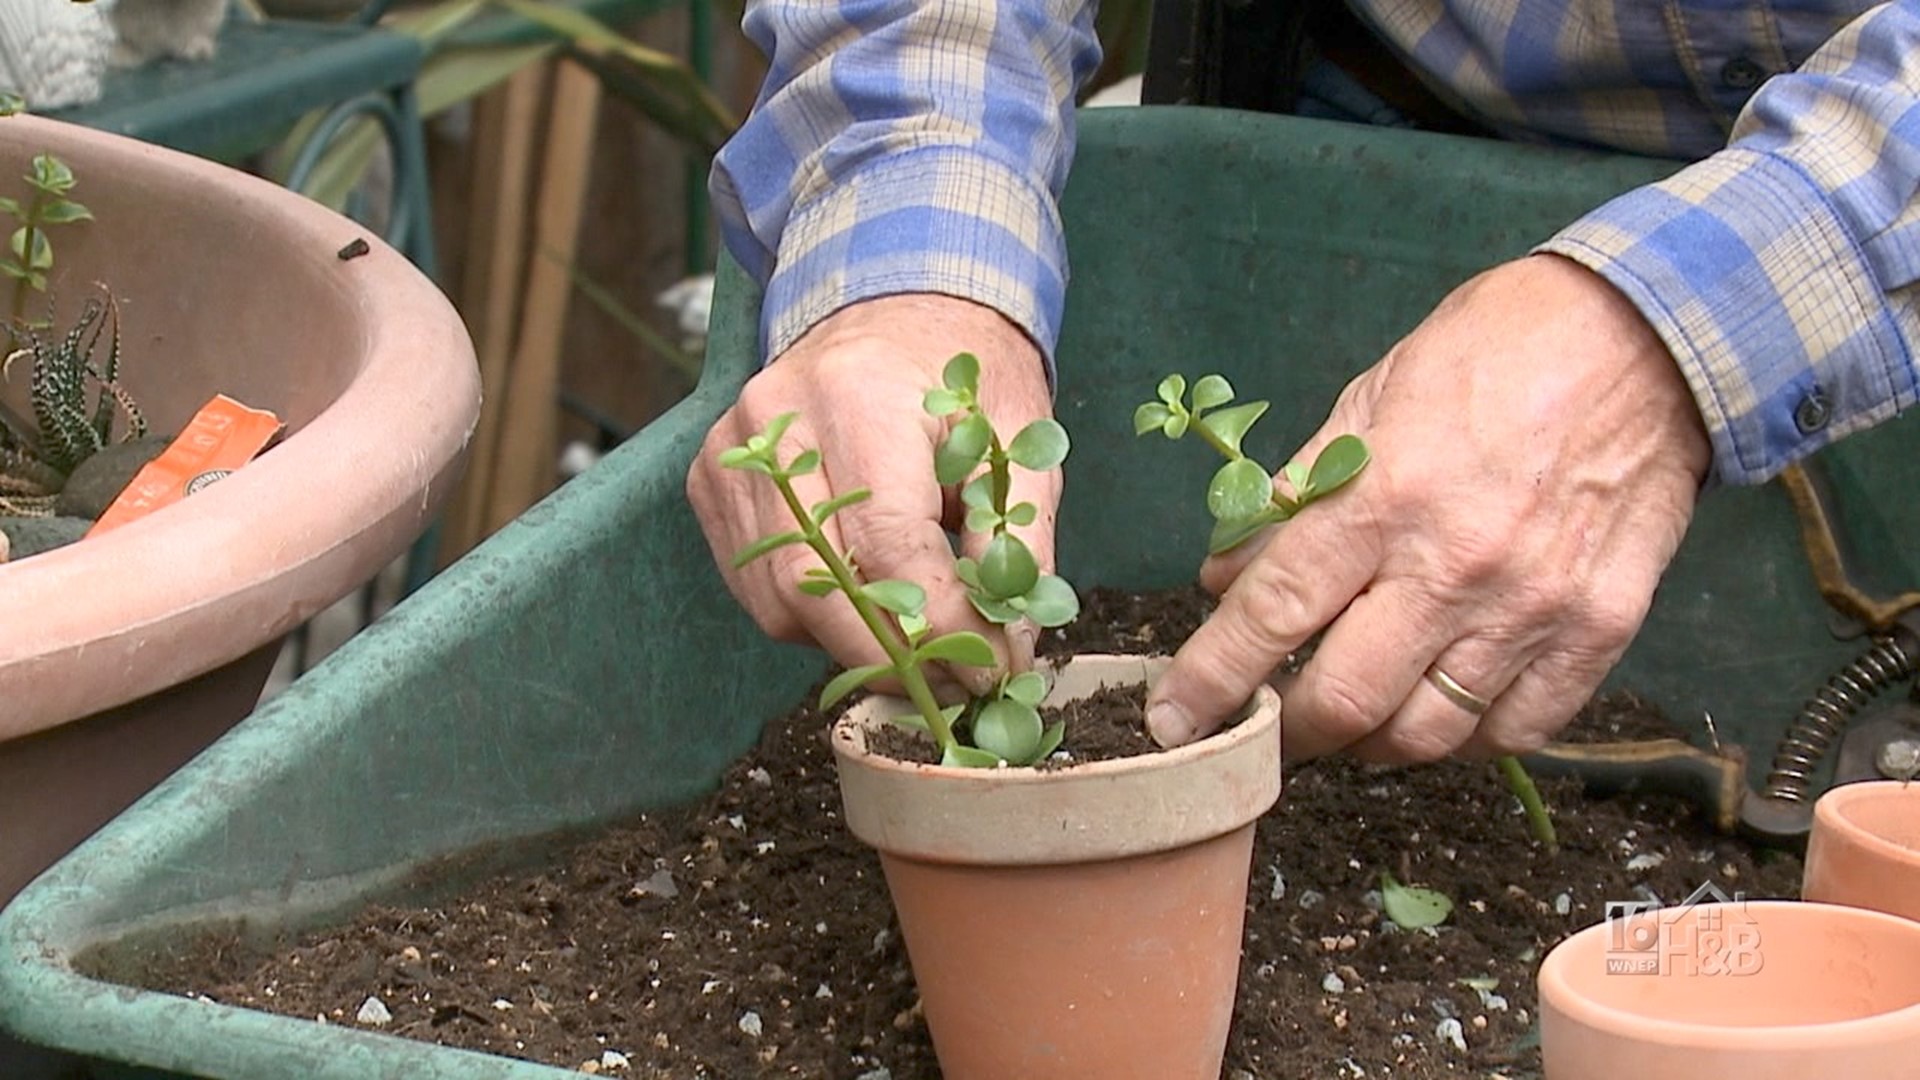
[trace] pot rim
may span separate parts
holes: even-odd
[[[1848,783],[1831,789],[1816,800],[1814,808],[1814,835],[1853,844],[1873,854],[1910,866],[1920,866],[1920,848],[1901,844],[1859,823],[1850,813],[1856,804],[1879,801],[1889,798],[1914,800],[1920,807],[1920,786],[1908,793],[1908,783],[1900,780],[1873,780]]]
[[[1598,954],[1566,947],[1577,941],[1589,941],[1607,932],[1607,922],[1586,927],[1561,942],[1543,959],[1537,977],[1540,1009],[1558,1011],[1570,1020],[1597,1031],[1617,1034],[1633,1030],[1647,1042],[1702,1049],[1741,1050],[1807,1049],[1810,1038],[1816,1045],[1831,1046],[1898,1036],[1907,1039],[1920,1023],[1920,1002],[1855,1019],[1811,1023],[1746,1026],[1694,1023],[1648,1016],[1597,1001],[1576,989],[1568,973],[1571,963],[1598,961]],[[1750,912],[1866,925],[1876,923],[1909,936],[1920,946],[1920,923],[1874,910],[1811,901],[1779,899],[1744,901],[1744,909]]]
[[[0,627],[31,627],[0,635],[0,741],[20,737],[135,701],[220,667],[284,635],[376,573],[409,546],[447,496],[479,414],[479,379],[470,338],[446,296],[402,255],[357,223],[270,181],[168,148],[54,118],[19,116],[7,119],[7,148],[38,147],[69,156],[98,183],[135,184],[169,193],[188,188],[252,208],[251,216],[271,225],[266,241],[323,265],[344,309],[357,311],[359,347],[367,358],[333,401],[256,462],[192,497],[81,543],[0,566]],[[336,252],[346,238],[366,238],[368,254],[342,262]],[[411,432],[402,441],[370,442],[368,432]]]
[[[900,699],[870,694],[835,722],[831,735],[849,828],[862,840],[890,854],[936,861],[1008,865],[1095,861],[1163,850],[1223,835],[1259,817],[1276,803],[1281,792],[1280,697],[1263,683],[1238,723],[1197,741],[1157,752],[1048,770],[1023,765],[987,769],[904,762],[872,752],[865,745],[866,728],[885,721],[887,712],[909,708]],[[1165,656],[1078,654],[1050,667],[1118,665],[1131,671],[1123,677],[1100,679],[1105,686],[1154,679],[1169,661]],[[1086,693],[1060,695],[1058,686],[1049,701],[1076,699]]]

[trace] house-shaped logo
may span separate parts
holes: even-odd
[[[1701,903],[1734,904],[1742,904],[1745,900],[1744,892],[1737,891],[1730,895],[1710,880],[1704,882],[1676,906],[1681,909],[1689,908]]]
[[[1710,880],[1700,885],[1678,904],[1667,908],[1654,901],[1610,902],[1607,906],[1609,929],[1606,962],[1609,974],[1661,974],[1742,975],[1755,973],[1760,967],[1758,922],[1745,908],[1744,892],[1729,893]]]

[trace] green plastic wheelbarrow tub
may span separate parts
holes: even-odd
[[[321,922],[396,893],[424,867],[453,856],[500,865],[537,852],[554,834],[697,798],[825,668],[818,653],[766,642],[726,594],[683,498],[683,474],[705,431],[752,368],[756,298],[734,267],[725,266],[710,366],[698,391],[662,419],[463,559],[55,866],[0,915],[0,1024],[25,1040],[131,1067],[131,1075],[320,1080],[563,1077],[564,1071],[83,979],[69,965],[83,951],[126,957],[208,920],[242,917],[263,929]],[[1130,409],[1170,367],[1220,370],[1276,403],[1261,453],[1280,451],[1311,432],[1341,387],[1467,275],[1519,252],[1605,197],[1673,169],[1664,163],[1223,112],[1148,108],[1087,114],[1066,210],[1075,274],[1061,352],[1060,413],[1077,438],[1060,526],[1063,570],[1083,586],[1155,587],[1191,580],[1208,524],[1198,496],[1207,456],[1137,444]],[[1701,515],[1641,637],[1615,677],[1679,716],[1710,708],[1724,737],[1772,740],[1807,692],[1854,648],[1833,638],[1782,491],[1769,487],[1717,493]],[[1914,580],[1898,538],[1914,528],[1915,428],[1895,423],[1827,454],[1864,562],[1891,582]],[[1146,501],[1167,490],[1195,493],[1181,512],[1153,512]]]

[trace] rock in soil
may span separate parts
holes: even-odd
[[[139,438],[107,446],[89,456],[74,469],[56,500],[55,513],[62,515],[97,520],[146,464],[163,452],[171,442],[171,436],[149,435]]]
[[[186,940],[139,978],[142,985],[288,1015],[349,1024],[371,994],[391,1012],[387,1033],[575,1069],[617,1052],[634,1080],[674,1077],[935,1080],[939,1074],[876,858],[845,833],[826,730],[829,719],[803,706],[769,723],[760,748],[735,764],[710,800],[683,812],[650,814],[557,854],[549,866],[484,882],[434,905],[371,908],[352,923],[259,948],[218,932]],[[1540,956],[1569,933],[1601,920],[1605,902],[1651,894],[1675,903],[1706,881],[1751,898],[1796,896],[1800,862],[1718,835],[1691,805],[1642,795],[1590,800],[1565,781],[1541,784],[1559,828],[1561,851],[1551,856],[1533,842],[1517,806],[1490,765],[1468,762],[1389,770],[1334,758],[1292,770],[1282,802],[1258,824],[1240,986],[1223,1077],[1277,1080],[1538,1076],[1535,975]],[[1106,650],[1157,652],[1184,636],[1207,610],[1203,595],[1188,590],[1144,598],[1094,591],[1073,634]],[[1400,930],[1380,914],[1381,874],[1449,895],[1454,912],[1431,931]],[[1583,738],[1677,732],[1641,702],[1609,697],[1589,707],[1577,723]]]
[[[10,559],[18,560],[76,542],[82,539],[93,523],[90,519],[56,516],[52,517],[0,517],[0,533],[4,533],[10,543]]]

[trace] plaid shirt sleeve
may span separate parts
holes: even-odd
[[[1702,409],[1715,449],[1715,479],[1726,484],[1757,484],[1825,445],[1892,417],[1916,401],[1915,346],[1920,343],[1920,34],[1920,0],[1900,0],[1872,9],[1847,26],[1795,72],[1767,81],[1742,112],[1726,147],[1659,183],[1627,193],[1570,226],[1541,248],[1576,259],[1609,279],[1637,303],[1674,353]]]
[[[742,27],[769,60],[770,69],[752,113],[716,160],[710,185],[727,248],[766,288],[761,331],[764,357],[777,357],[817,321],[858,300],[907,292],[935,292],[967,298],[999,311],[1029,333],[1051,365],[1068,272],[1056,203],[1073,153],[1073,97],[1101,58],[1088,0],[752,0]]]

